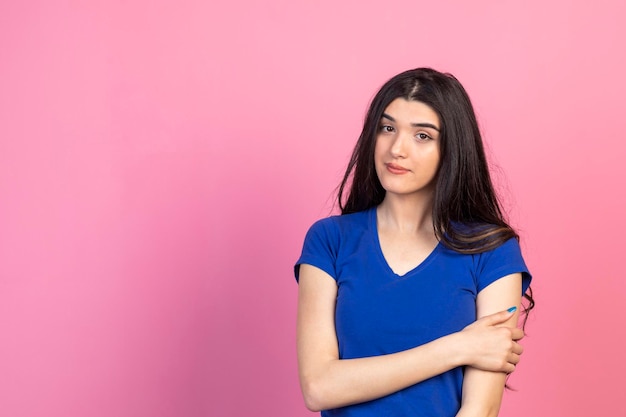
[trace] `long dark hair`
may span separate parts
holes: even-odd
[[[372,100],[364,122],[364,126],[349,162],[338,192],[337,199],[342,215],[365,210],[378,205],[384,200],[385,192],[375,171],[374,151],[378,129],[383,112],[392,101],[398,98],[421,102],[431,107],[437,114],[441,122],[439,138],[441,158],[436,181],[433,208],[433,219],[435,234],[444,245],[458,252],[470,254],[481,253],[495,248],[511,238],[519,239],[518,235],[506,221],[491,180],[482,140],[474,110],[467,92],[453,75],[439,72],[429,68],[418,68],[398,74],[385,83]],[[534,307],[531,288],[523,295],[527,299],[526,312]]]

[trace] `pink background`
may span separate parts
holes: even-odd
[[[124,416],[307,416],[298,387],[294,339],[297,288],[291,271],[310,223],[331,213],[331,197],[357,136],[369,98],[387,78],[405,69],[426,65],[452,72],[465,84],[475,104],[510,218],[519,227],[528,264],[532,269],[538,306],[529,323],[522,364],[509,382],[518,391],[505,393],[503,416],[626,416],[623,393],[626,285],[623,278],[626,156],[625,8],[622,1],[399,1],[227,1],[218,7],[210,1],[66,1],[3,2],[0,8],[0,415],[13,417]]]

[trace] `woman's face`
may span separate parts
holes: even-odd
[[[374,158],[377,175],[383,187],[387,192],[400,195],[421,194],[425,196],[430,196],[434,190],[435,180],[440,160],[439,132],[441,127],[439,118],[433,109],[424,103],[417,101],[408,101],[402,98],[397,98],[387,106],[379,123],[379,128],[376,139]]]

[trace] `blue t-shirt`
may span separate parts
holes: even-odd
[[[414,269],[401,276],[394,273],[386,262],[379,244],[376,219],[376,207],[366,211],[323,219],[315,223],[307,232],[301,256],[294,267],[297,280],[300,264],[309,264],[321,269],[335,279],[338,286],[335,319],[340,359],[347,359],[389,354],[412,348],[461,330],[476,320],[476,295],[495,280],[510,274],[521,272],[523,277],[523,294],[529,286],[531,277],[525,264],[517,240],[512,238],[494,250],[474,255],[461,254],[439,243],[430,255]],[[361,417],[387,416],[402,417],[435,417],[455,416],[461,405],[463,368],[459,367],[382,398],[358,404],[321,412],[322,416]]]

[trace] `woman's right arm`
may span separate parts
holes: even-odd
[[[336,281],[325,272],[311,265],[304,264],[300,266],[297,330],[297,345],[300,382],[306,406],[312,411],[335,408],[376,399],[400,390],[459,366],[466,365],[489,371],[513,372],[523,348],[515,342],[523,337],[521,329],[494,326],[511,318],[512,313],[502,312],[482,318],[463,330],[440,338],[415,348],[392,354],[355,359],[339,359],[334,317],[337,292]]]

